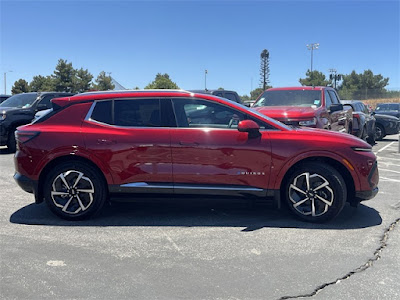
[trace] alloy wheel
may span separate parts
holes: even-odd
[[[322,176],[316,173],[312,174],[308,172],[304,172],[293,179],[293,180],[289,187],[289,198],[292,203],[293,208],[302,215],[316,217],[320,216],[326,213],[332,205],[334,200],[334,193],[328,180]]]
[[[54,180],[52,184],[51,197],[55,206],[61,209],[65,213],[73,215],[87,210],[92,205],[95,191],[93,182],[81,172],[73,170],[68,170],[58,175]]]

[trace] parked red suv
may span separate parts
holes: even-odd
[[[299,126],[305,126],[314,128],[318,128],[348,133],[352,134],[352,124],[353,118],[352,113],[352,109],[344,109],[339,97],[334,89],[330,87],[315,87],[304,86],[300,87],[295,87],[273,88],[264,91],[253,105],[252,108],[270,117],[280,121],[288,125]]]
[[[378,191],[377,185],[379,178],[376,159],[369,144],[350,135],[315,129],[294,129],[234,102],[210,95],[167,90],[163,91],[139,91],[86,93],[70,97],[52,99],[53,111],[30,124],[18,128],[16,135],[18,149],[15,155],[16,181],[25,191],[34,193],[37,204],[45,200],[52,212],[64,219],[73,220],[88,218],[100,210],[106,201],[125,196],[132,198],[155,194],[174,195],[242,197],[249,199],[270,199],[279,207],[281,202],[286,203],[294,214],[306,221],[321,222],[329,220],[338,215],[347,201],[355,205],[360,201],[374,197]]]

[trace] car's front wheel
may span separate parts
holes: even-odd
[[[347,195],[346,185],[343,178],[335,168],[325,164],[318,164],[313,162],[304,164],[295,168],[289,175],[285,186],[284,195],[286,202],[291,210],[295,215],[303,220],[311,222],[325,222],[333,219],[340,213],[346,203]]]
[[[85,163],[77,161],[67,162],[62,163],[49,172],[45,180],[43,190],[46,202],[51,211],[58,216],[64,219],[71,220],[79,220],[86,219],[92,216],[96,213],[101,210],[106,200],[107,194],[104,180],[97,170]]]

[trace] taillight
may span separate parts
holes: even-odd
[[[34,138],[40,134],[40,132],[36,131],[18,131],[18,129],[15,133],[16,140],[21,143],[25,143],[30,140]]]

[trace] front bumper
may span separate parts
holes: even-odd
[[[371,199],[375,197],[379,190],[378,186],[377,188],[376,186],[374,189],[366,191],[359,191],[355,193],[355,198],[359,201],[363,201]]]

